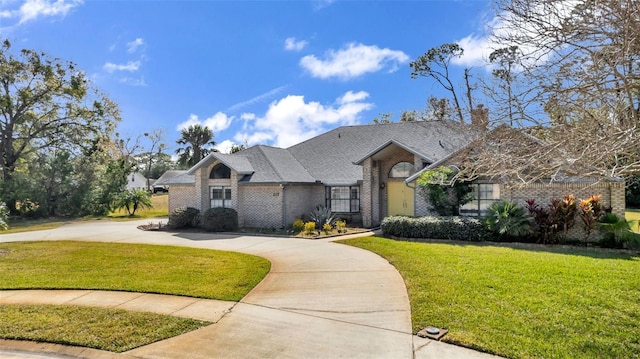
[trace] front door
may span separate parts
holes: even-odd
[[[404,182],[387,182],[387,216],[401,215],[414,216],[414,189],[410,187],[406,186]]]

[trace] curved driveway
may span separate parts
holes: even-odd
[[[150,222],[146,220],[133,222],[94,221],[73,223],[51,230],[0,235],[0,242],[35,240],[77,240],[174,245],[244,252],[267,258],[272,262],[271,271],[262,282],[216,324],[124,353],[121,357],[154,358],[409,358],[418,357],[485,357],[485,355],[461,348],[414,337],[411,332],[410,307],[403,280],[395,268],[382,258],[368,251],[333,243],[328,240],[314,240],[202,233],[149,232],[138,230],[136,226]]]

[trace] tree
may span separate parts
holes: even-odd
[[[145,152],[137,155],[139,162],[142,166],[144,175],[147,180],[147,188],[151,188],[150,180],[152,173],[153,166],[162,160],[167,155],[163,153],[167,146],[162,142],[164,137],[163,131],[160,129],[155,129],[150,132],[144,133],[144,137],[150,142]]]
[[[134,216],[137,209],[152,208],[153,206],[151,200],[151,192],[141,189],[130,189],[122,192],[119,196],[115,206],[117,208],[125,208],[129,216]]]
[[[118,107],[106,97],[90,87],[86,75],[77,69],[75,64],[51,57],[43,53],[25,49],[14,55],[9,40],[4,40],[0,49],[0,176],[3,183],[1,198],[6,201],[10,211],[15,211],[17,198],[8,190],[20,185],[11,181],[18,165],[30,154],[43,149],[56,148],[74,150],[90,148],[94,142],[111,134],[119,117]]]
[[[247,148],[245,144],[241,144],[239,145],[233,144],[230,149],[230,154],[236,153],[246,149]]]
[[[590,0],[580,1],[496,0],[498,10],[493,42],[507,47],[491,56],[501,71],[495,73],[504,85],[508,79],[512,91],[503,96],[497,107],[511,110],[504,113],[492,113],[492,117],[499,116],[503,123],[514,122],[513,130],[487,134],[488,140],[495,146],[484,146],[472,153],[462,171],[480,173],[479,167],[486,167],[484,173],[497,178],[508,172],[508,178],[525,182],[569,176],[593,177],[600,179],[620,179],[640,174],[640,36],[640,2],[633,0]],[[522,143],[522,139],[532,134],[541,140],[531,145]]]
[[[191,167],[197,163],[210,153],[217,150],[208,148],[206,147],[212,147],[216,144],[213,140],[213,132],[208,127],[204,127],[196,124],[197,125],[192,125],[185,129],[181,130],[181,138],[176,142],[180,145],[187,145],[176,150],[176,154],[179,155],[178,163],[184,167]]]
[[[465,50],[456,43],[447,43],[430,49],[410,64],[412,71],[411,76],[413,80],[419,76],[427,77],[431,77],[437,81],[445,90],[451,92],[453,99],[456,113],[460,122],[463,123],[464,119],[462,111],[455,88],[451,79],[449,69],[450,63],[453,58],[462,56]]]
[[[373,119],[373,123],[376,124],[389,124],[394,123],[392,119],[391,118],[393,114],[391,113],[380,113],[379,116],[379,118],[377,117]]]
[[[8,228],[7,220],[9,212],[7,207],[4,203],[0,202],[0,230],[7,230]]]

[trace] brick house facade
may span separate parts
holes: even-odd
[[[247,228],[288,228],[297,218],[308,219],[309,212],[319,205],[328,206],[338,217],[346,219],[349,224],[375,228],[387,216],[400,214],[419,216],[431,214],[430,208],[416,187],[415,177],[423,170],[440,163],[479,137],[478,127],[445,121],[426,121],[379,125],[347,126],[338,128],[286,149],[263,146],[254,146],[233,154],[212,153],[189,170],[167,179],[159,178],[158,183],[169,186],[169,210],[187,206],[203,211],[214,206],[222,206],[236,209],[240,226]],[[624,214],[624,183],[559,183],[545,184],[535,183],[523,186],[510,186],[506,184],[494,184],[500,198],[522,204],[526,199],[535,198],[541,203],[548,203],[551,199],[570,193],[579,198],[586,198],[593,194],[602,194],[602,204],[612,207],[615,214]]]

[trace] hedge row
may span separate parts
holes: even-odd
[[[417,218],[400,216],[393,216],[384,218],[381,224],[381,228],[385,236],[392,236],[406,238],[416,238],[443,239],[467,241],[480,241],[486,239],[488,234],[486,228],[479,219],[467,217],[444,217],[430,216]]]
[[[198,209],[190,207],[179,207],[169,214],[169,221],[168,225],[170,228],[177,229],[189,227],[198,227],[211,232],[215,232],[234,231],[238,229],[238,214],[234,209],[228,208],[212,208],[207,210],[201,215]]]

